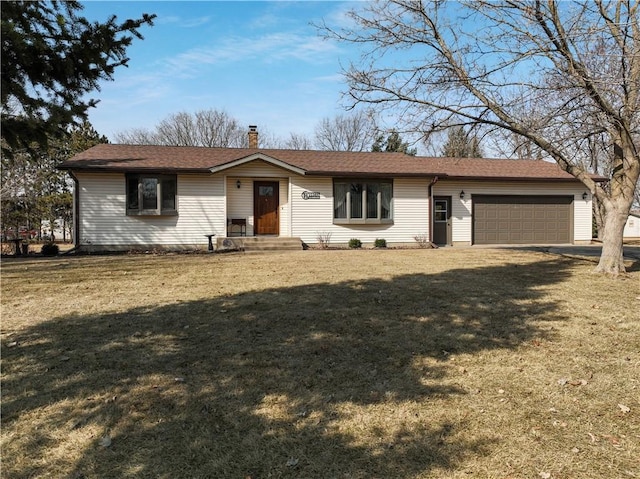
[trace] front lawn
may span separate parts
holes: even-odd
[[[593,262],[516,249],[446,248],[433,250],[306,251],[282,254],[174,255],[136,255],[11,259],[2,262],[2,477],[11,478],[353,478],[640,478],[640,273],[637,263],[626,276],[613,280],[593,273]]]

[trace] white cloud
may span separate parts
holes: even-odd
[[[154,21],[159,25],[176,25],[182,28],[194,28],[199,27],[206,24],[211,22],[212,16],[205,16],[189,18],[184,18],[180,16],[174,15],[169,15],[167,16],[160,16]]]
[[[185,20],[181,22],[180,26],[184,28],[193,28],[201,26],[206,24],[210,22],[211,20],[211,16],[205,16],[201,17],[195,18]]]
[[[177,74],[189,76],[195,74],[205,65],[210,65],[251,61],[269,63],[294,59],[313,64],[322,63],[334,59],[338,51],[336,44],[314,36],[307,36],[290,33],[273,33],[255,38],[236,37],[225,39],[223,43],[219,45],[204,47],[198,47],[164,60],[171,75]]]

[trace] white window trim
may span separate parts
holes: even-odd
[[[174,216],[178,215],[178,202],[177,179],[177,175],[163,174],[148,174],[129,174],[125,175],[126,213],[127,216]],[[142,209],[143,201],[142,181],[146,179],[153,179],[157,180],[156,192],[157,206],[155,209]],[[174,200],[175,208],[171,209],[162,209],[162,182],[167,179],[172,179],[175,183],[176,190]],[[139,207],[137,209],[129,208],[129,181],[134,178],[137,179],[138,189],[138,203]]]
[[[333,189],[334,200],[333,207],[333,224],[341,225],[344,224],[393,224],[394,197],[393,188],[393,180],[381,179],[378,180],[374,179],[358,178],[350,179],[334,178]],[[346,206],[347,218],[335,218],[335,183],[359,183],[363,185],[362,198],[362,204],[363,218],[351,218],[351,192],[349,188],[346,193]],[[382,190],[377,192],[377,218],[367,218],[367,190],[366,185],[375,183],[384,184],[391,184],[390,218],[382,218]]]

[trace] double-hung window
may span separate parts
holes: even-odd
[[[127,197],[126,209],[127,215],[177,215],[177,203],[176,199],[177,191],[177,182],[176,175],[135,175],[131,174],[126,176],[126,199]]]
[[[334,224],[376,224],[393,222],[393,180],[347,180],[335,179],[334,184]]]

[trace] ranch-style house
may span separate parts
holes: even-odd
[[[69,172],[74,180],[75,246],[82,251],[101,251],[155,249],[179,250],[207,249],[212,237],[216,248],[245,237],[299,238],[300,246],[317,244],[322,238],[330,238],[331,245],[345,245],[353,238],[359,238],[366,247],[379,238],[391,245],[415,245],[418,237],[438,245],[582,244],[590,242],[592,235],[592,197],[583,184],[551,162],[535,160],[467,159],[416,157],[400,153],[313,151],[257,148],[257,128],[249,127],[249,148],[180,147],[100,144],[74,156],[59,167]]]

